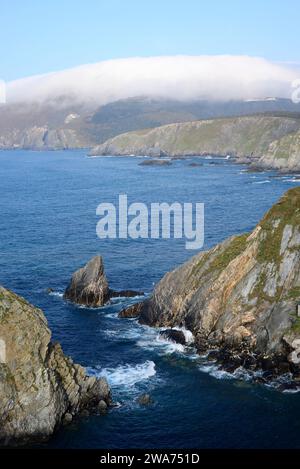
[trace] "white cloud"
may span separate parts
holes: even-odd
[[[227,56],[173,56],[144,58],[140,57],[105,61],[56,72],[13,81],[7,84],[7,98],[8,102],[51,100],[61,96],[69,96],[72,100],[93,105],[105,104],[120,99],[139,96],[185,100],[200,99],[221,100],[263,98],[268,96],[285,97],[291,97],[291,82],[300,75],[296,68],[285,65],[272,63],[262,58],[225,55]]]

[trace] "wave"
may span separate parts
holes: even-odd
[[[257,181],[251,183],[253,184],[264,184],[271,183],[271,181],[269,180],[266,180],[262,181]]]
[[[205,373],[207,373],[211,376],[217,379],[221,380],[223,379],[230,380],[237,379],[235,380],[252,381],[256,377],[261,376],[261,371],[251,372],[242,367],[237,368],[234,372],[229,372],[223,369],[219,366],[213,363],[214,364],[204,364],[199,366],[199,370]]]
[[[145,363],[134,365],[127,364],[118,366],[115,368],[102,368],[104,369],[90,368],[88,369],[88,373],[94,376],[100,377],[104,377],[108,380],[109,384],[113,387],[131,387],[140,382],[147,380],[152,377],[156,375],[156,369],[154,361],[147,360]]]
[[[155,351],[161,354],[170,354],[178,352],[183,354],[185,350],[185,346],[174,342],[164,337],[159,334],[154,335],[156,336],[146,336],[139,340],[138,339],[137,345],[149,351]]]
[[[176,327],[173,329],[180,331],[184,334],[186,342],[189,345],[194,343],[194,336],[192,332],[184,327]]]
[[[56,291],[53,291],[48,294],[51,296],[53,296],[63,298],[64,293]]]

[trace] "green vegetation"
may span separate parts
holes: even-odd
[[[228,266],[232,260],[233,260],[245,250],[247,243],[248,234],[244,234],[232,238],[228,246],[224,249],[223,245],[219,245],[217,252],[213,253],[209,251],[203,254],[199,261],[193,267],[190,277],[196,277],[200,274],[203,267],[207,266],[201,276],[203,277],[208,275],[212,273],[218,274]],[[210,257],[212,258],[210,263]]]
[[[258,260],[261,262],[273,262],[278,266],[281,260],[280,249],[284,229],[287,225],[296,226],[300,226],[300,187],[297,187],[290,190],[282,197],[278,203],[273,206],[265,216],[261,222],[260,225],[266,234],[265,238],[261,241],[258,254]],[[275,226],[274,223],[278,223],[278,226]]]

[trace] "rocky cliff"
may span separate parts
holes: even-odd
[[[76,364],[64,354],[59,344],[51,343],[51,334],[45,317],[42,311],[32,306],[22,298],[0,286],[0,442],[6,444],[13,443],[31,438],[41,438],[50,436],[60,424],[70,422],[75,415],[83,411],[102,409],[110,403],[110,389],[105,379],[97,379],[86,375],[84,368]]]
[[[172,124],[154,129],[150,129],[126,133],[113,138],[96,147],[91,151],[90,155],[140,155],[157,157],[161,156],[208,155],[206,154],[225,156],[229,154],[242,162],[255,163],[256,167],[275,167],[274,160],[278,160],[279,154],[284,156],[280,168],[295,170],[295,161],[298,166],[299,156],[299,143],[295,136],[299,135],[300,123],[299,118],[256,115],[243,117],[218,119],[176,124]],[[294,156],[290,160],[290,164],[286,164],[292,151]],[[291,142],[289,147],[286,141]]]
[[[300,318],[297,314],[297,305],[300,301],[300,187],[287,192],[271,209],[251,233],[232,237],[209,251],[198,254],[181,267],[165,275],[156,287],[150,300],[138,305],[137,310],[141,322],[154,326],[169,327],[185,327],[193,332],[199,351],[208,351],[214,349],[215,356],[222,361],[226,350],[226,360],[233,368],[242,365],[250,365],[255,368],[268,362],[274,373],[289,372],[300,377]]]

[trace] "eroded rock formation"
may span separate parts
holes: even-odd
[[[111,298],[122,297],[131,297],[140,296],[144,294],[143,292],[132,290],[127,290],[115,291],[109,288],[104,269],[103,257],[97,255],[90,260],[86,265],[75,272],[72,277],[71,281],[64,294],[64,298],[76,303],[90,307],[100,307],[106,304]]]
[[[87,306],[94,307],[103,306],[110,298],[108,283],[104,271],[103,260],[101,256],[95,256],[82,268],[76,271],[73,275],[70,283],[65,292],[64,296],[65,298],[78,304],[82,304]]]
[[[102,401],[107,405],[111,404],[110,389],[106,380],[87,376],[83,367],[73,363],[72,359],[64,355],[60,345],[51,341],[51,333],[49,329],[43,312],[12,292],[0,287],[0,443],[8,443],[25,440],[31,438],[42,438],[50,436],[60,424],[70,422],[76,414],[91,410],[96,411]]]
[[[300,300],[300,187],[288,191],[271,209],[251,233],[232,237],[207,252],[200,253],[183,265],[172,272],[166,274],[156,287],[151,298],[145,301],[140,309],[140,321],[153,326],[162,327],[185,327],[194,333],[199,352],[218,348],[214,353],[221,362],[228,363],[235,357],[234,367],[242,365],[267,366],[277,372],[290,372],[300,377],[300,318],[297,314],[297,305]]]

